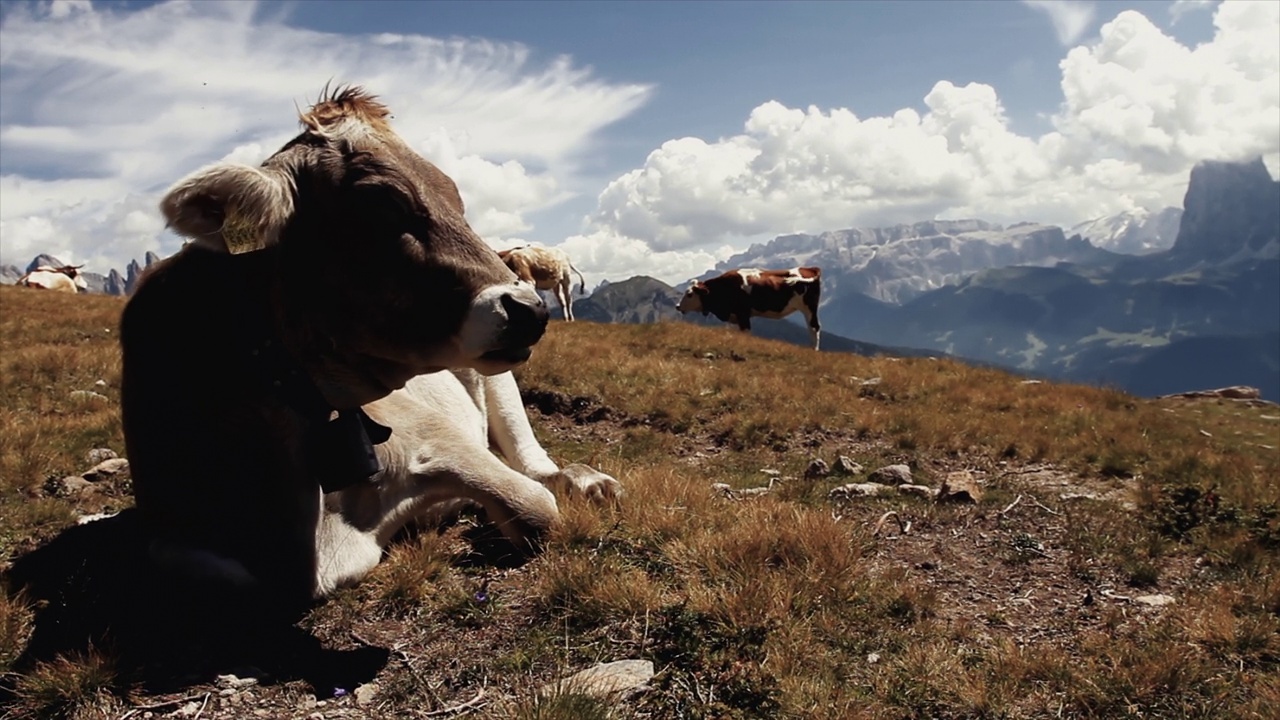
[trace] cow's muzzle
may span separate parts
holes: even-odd
[[[544,335],[550,316],[547,305],[529,283],[517,283],[512,285],[494,286],[484,291],[476,300],[463,330],[463,343],[468,355],[474,359],[473,367],[483,373],[490,374],[510,369],[530,359],[533,347]]]

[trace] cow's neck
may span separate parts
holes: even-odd
[[[246,313],[247,343],[243,350],[247,356],[247,365],[262,391],[304,418],[307,429],[305,440],[309,458],[313,459],[311,471],[327,494],[365,481],[381,469],[373,447],[389,439],[392,430],[375,422],[360,408],[336,409],[318,388],[310,373],[287,343],[283,329],[280,299],[275,289],[268,289],[257,312]],[[252,274],[256,268],[248,267]]]

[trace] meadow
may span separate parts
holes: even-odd
[[[1280,410],[1267,403],[1218,399],[1141,399],[1108,389],[1042,382],[947,360],[830,354],[692,324],[616,325],[555,322],[518,376],[536,433],[558,463],[585,462],[619,478],[627,494],[616,509],[563,501],[564,520],[540,556],[519,567],[477,560],[475,518],[400,540],[368,578],[316,606],[294,629],[336,652],[380,647],[386,653],[366,687],[324,687],[283,673],[190,660],[180,683],[160,688],[108,642],[22,666],[22,656],[39,624],[40,603],[12,586],[11,566],[92,513],[114,513],[132,505],[127,474],[69,486],[62,478],[84,472],[95,447],[125,453],[118,408],[120,365],[116,326],[124,300],[0,287],[0,567],[10,591],[0,602],[0,666],[5,694],[0,717],[538,718],[1271,718],[1280,702]],[[830,490],[890,464],[908,465],[915,483],[935,487],[950,472],[969,471],[983,491],[977,502],[944,502],[905,493],[833,498]],[[595,664],[629,658],[652,660],[656,673],[648,689],[622,699],[602,700],[569,691],[538,693],[545,684]],[[863,467],[850,474],[808,475],[812,459],[834,465],[842,455]],[[257,683],[228,691],[215,676],[232,671]]]

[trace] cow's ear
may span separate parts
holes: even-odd
[[[216,251],[237,254],[259,250],[275,243],[294,209],[292,183],[282,174],[274,169],[253,167],[243,164],[219,163],[199,169],[171,186],[160,203],[160,208],[169,226],[198,246]]]

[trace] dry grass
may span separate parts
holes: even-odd
[[[581,322],[554,325],[521,377],[537,433],[558,461],[590,463],[624,481],[629,497],[617,511],[570,503],[545,555],[517,569],[473,561],[470,523],[404,540],[362,584],[340,591],[301,623],[327,646],[343,651],[366,642],[391,649],[374,701],[358,709],[350,696],[326,702],[367,717],[409,717],[462,703],[487,689],[469,717],[562,718],[1269,717],[1280,698],[1280,491],[1279,410],[1236,403],[1147,401],[1104,389],[1053,384],[1024,385],[1010,375],[951,362],[833,355],[689,325],[604,326]],[[113,328],[122,303],[112,298],[62,297],[1,287],[0,556],[7,560],[52,537],[80,512],[128,505],[127,485],[77,497],[48,496],[44,480],[84,470],[84,452],[97,445],[123,451],[116,404],[119,370]],[[127,691],[137,679],[103,652],[46,663],[16,682],[18,707],[35,718],[106,712],[143,699]],[[834,479],[801,480],[810,458],[846,455],[868,467],[900,461],[933,486],[948,470],[973,469],[985,480],[986,497],[977,505],[940,505],[901,496],[862,499],[837,508],[826,499]],[[659,672],[650,691],[618,708],[570,694],[539,696],[537,687],[599,661],[649,658]],[[239,717],[254,705],[275,717],[302,717],[306,683],[286,680],[258,689],[250,707],[215,695],[203,717]],[[0,603],[0,661],[10,668],[31,630],[31,609],[17,597]],[[763,486],[766,466],[786,477],[771,495],[734,501],[710,493],[710,485]],[[871,531],[888,509],[913,522],[911,533]],[[90,406],[69,396],[100,379],[108,402]],[[1119,598],[1168,593],[1176,603],[1156,609]]]

